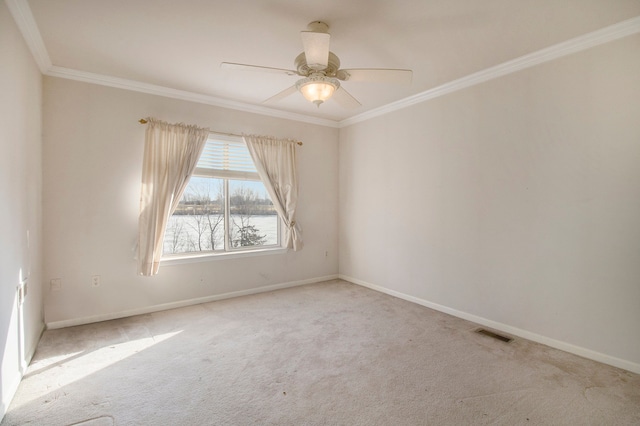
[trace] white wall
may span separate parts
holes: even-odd
[[[383,116],[340,129],[340,274],[344,277],[470,317],[474,317],[570,350],[640,372],[640,54],[640,36],[635,35]]]
[[[61,278],[62,291],[45,290],[45,322],[62,325],[134,311],[139,311],[165,304],[247,290],[265,286],[316,279],[337,274],[337,243],[338,129],[307,124],[57,78],[44,77],[43,201],[44,221],[45,279]],[[138,119],[149,116],[170,122],[183,122],[230,133],[252,133],[294,138],[305,142],[298,150],[300,189],[298,221],[303,227],[305,246],[303,250],[285,254],[177,265],[162,265],[158,275],[152,278],[137,276],[134,258],[139,209],[139,195],[145,126],[138,124]],[[101,287],[91,287],[91,275],[101,275]]]
[[[42,78],[4,2],[0,2],[0,105],[0,362],[0,420],[4,414],[22,376],[23,370],[32,356],[43,327],[42,317],[41,270],[41,120]],[[16,288],[27,277],[27,295],[23,305],[18,304]]]

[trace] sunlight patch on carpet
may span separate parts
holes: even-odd
[[[79,382],[87,377],[180,334],[182,330],[178,331],[171,332],[109,345],[88,350],[53,356],[35,361],[29,368],[23,379],[22,386],[30,388],[25,397],[16,402],[17,408],[75,382]],[[30,386],[32,382],[37,383],[44,380],[56,382],[56,387],[41,388],[34,386]]]

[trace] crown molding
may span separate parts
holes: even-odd
[[[28,46],[42,74],[44,74],[52,67],[52,63],[45,46],[40,33],[29,6],[27,0],[4,0],[15,22],[22,34],[24,39]]]
[[[632,35],[640,32],[640,16],[638,16],[584,35],[574,38],[486,69],[389,104],[340,121],[337,125],[342,128],[383,115],[478,84],[540,64],[612,41]]]
[[[271,108],[151,84],[56,66],[52,64],[27,0],[5,0],[10,11],[41,71],[45,75],[80,81],[215,106],[279,118],[336,128],[342,128],[380,116],[521,70],[640,32],[640,16],[630,19],[511,60],[386,105],[340,121],[315,117],[303,114],[288,112]]]
[[[53,65],[45,75],[79,81],[160,96],[220,107],[268,116],[336,128],[339,124],[334,120],[326,119],[259,106],[197,93],[126,79],[61,67]]]
[[[115,77],[56,66],[52,63],[27,0],[5,0],[12,16],[24,38],[42,74],[49,76],[63,78],[166,97],[252,113],[328,127],[337,128],[339,123],[335,120],[326,119],[235,101],[197,93]]]

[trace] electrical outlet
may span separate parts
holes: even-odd
[[[53,291],[60,291],[61,289],[61,279],[57,278],[59,279],[52,279],[50,282],[50,290]]]
[[[96,275],[92,276],[92,286],[95,287],[99,287],[101,284],[101,276],[99,275]]]

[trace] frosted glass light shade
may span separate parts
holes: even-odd
[[[318,106],[330,98],[339,86],[339,82],[335,79],[326,77],[311,77],[300,80],[297,84],[298,89],[308,101],[312,102]]]

